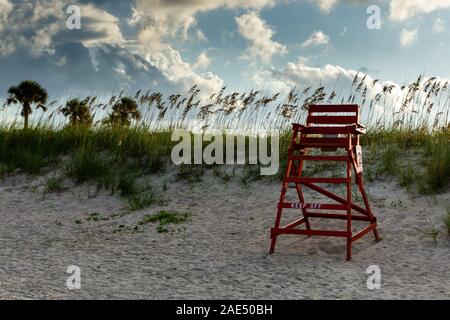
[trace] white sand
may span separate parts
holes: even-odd
[[[165,180],[169,188],[164,194],[172,199],[167,207],[152,207],[112,220],[74,224],[75,219],[84,219],[89,212],[99,212],[103,215],[127,212],[125,201],[104,191],[100,192],[94,197],[94,187],[88,192],[87,185],[74,187],[69,181],[64,181],[70,190],[42,196],[44,177],[8,176],[0,182],[0,299],[37,298],[51,299],[56,298],[146,298],[171,298],[342,299],[399,299],[450,299],[450,241],[443,225],[442,216],[449,206],[449,193],[413,199],[393,182],[366,183],[375,214],[379,220],[379,230],[383,241],[375,243],[371,234],[356,242],[353,248],[353,261],[345,261],[345,239],[280,235],[274,255],[269,256],[269,230],[273,225],[281,182],[252,182],[247,190],[240,182],[223,183],[209,171],[200,183],[177,182],[170,176],[151,176],[151,184],[160,191]],[[172,230],[185,227],[185,230],[168,233],[157,233],[155,224],[147,224],[139,233],[112,233],[113,229],[122,224],[133,226],[146,213],[152,213],[161,208],[175,210],[188,210],[194,215],[184,224],[169,226]],[[70,265],[81,266],[81,290],[69,291],[66,287],[66,268]],[[379,265],[382,273],[381,290],[368,290],[366,268],[373,264]],[[430,217],[440,232],[437,245],[425,232],[431,230]]]

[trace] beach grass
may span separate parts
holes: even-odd
[[[129,127],[70,128],[54,129],[46,127],[32,127],[25,130],[17,128],[4,128],[0,129],[0,166],[2,175],[18,171],[36,175],[61,167],[65,176],[71,178],[75,183],[92,182],[113,192],[119,191],[122,196],[136,195],[135,181],[137,177],[148,174],[163,172],[171,162],[170,156],[172,148],[177,142],[171,141],[171,131],[151,132],[143,128]],[[450,131],[413,131],[393,129],[392,130],[370,131],[360,140],[363,146],[366,174],[375,179],[388,176],[396,178],[401,186],[417,190],[421,193],[439,192],[449,187],[450,178]],[[209,165],[180,165],[177,169],[176,179],[191,182],[199,182],[206,169],[213,168]],[[260,165],[248,165],[243,165],[243,173],[240,177],[241,182],[245,184],[261,179],[259,172]],[[280,136],[280,166],[278,178],[282,176],[286,161],[287,147],[290,138],[288,133]],[[219,165],[214,173],[226,182],[234,177],[219,171]],[[331,168],[322,168],[319,163],[317,167],[309,168],[313,174]],[[54,185],[57,181],[49,181],[49,190],[58,189]],[[133,202],[141,202],[134,198]]]
[[[323,87],[292,90],[283,100],[281,94],[265,95],[258,91],[226,93],[226,87],[206,98],[202,97],[197,85],[184,94],[174,94],[165,96],[160,92],[138,92],[132,97],[121,94],[111,96],[107,102],[102,102],[96,97],[70,99],[64,104],[58,106],[58,101],[46,102],[45,111],[35,112],[26,127],[22,128],[19,112],[14,120],[0,122],[0,177],[19,171],[34,175],[45,173],[58,168],[62,170],[64,175],[77,183],[96,183],[98,188],[104,188],[128,198],[138,208],[148,201],[136,185],[136,179],[143,175],[163,173],[171,164],[171,151],[177,142],[170,139],[175,128],[181,128],[198,133],[213,132],[222,134],[225,142],[229,127],[245,138],[247,164],[242,165],[242,175],[229,174],[220,170],[220,165],[180,165],[176,170],[176,179],[194,183],[201,181],[206,169],[216,170],[214,174],[225,182],[237,178],[244,184],[261,179],[259,164],[248,164],[248,157],[250,137],[274,131],[279,135],[279,173],[269,179],[281,179],[287,162],[287,150],[290,143],[292,122],[304,123],[309,103],[355,103],[360,105],[369,132],[361,138],[364,152],[364,166],[368,181],[394,176],[400,185],[413,192],[428,193],[440,192],[448,188],[450,180],[450,134],[449,127],[450,101],[448,85],[435,78],[426,78],[422,75],[415,81],[400,88],[374,80],[369,84],[364,75],[355,75],[349,96],[336,92],[327,93]],[[332,174],[338,174],[338,168],[317,165],[305,168],[312,174],[331,169]],[[369,99],[367,91],[379,92]],[[2,109],[15,107],[6,103]],[[55,188],[49,180],[49,191]],[[20,111],[21,106],[18,102],[15,106]],[[209,143],[203,140],[203,148]]]

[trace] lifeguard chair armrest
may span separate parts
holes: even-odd
[[[358,124],[353,124],[348,126],[338,127],[317,127],[307,126],[300,124],[294,123],[292,128],[306,134],[344,134],[348,133],[355,134],[366,134],[366,129],[364,125]]]
[[[355,133],[358,134],[365,134],[366,132],[366,128],[365,126],[360,124],[356,124]]]

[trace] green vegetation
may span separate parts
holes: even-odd
[[[167,225],[172,223],[177,224],[181,223],[187,220],[191,213],[186,212],[182,213],[174,211],[160,211],[155,214],[150,215],[148,214],[143,217],[138,223],[138,225],[144,225],[149,223],[160,222],[156,230],[161,233],[164,232],[168,232]]]
[[[191,213],[187,212],[169,211],[163,210],[157,212],[153,214],[146,214],[139,220],[138,220],[136,225],[132,226],[128,225],[120,224],[111,231],[114,233],[121,233],[130,232],[132,233],[140,231],[140,226],[144,226],[150,223],[158,222],[157,231],[160,233],[164,233],[169,231],[167,227],[170,224],[179,224],[186,221],[191,215]],[[80,225],[86,222],[95,222],[108,221],[112,219],[117,219],[122,217],[128,213],[116,213],[108,215],[103,215],[97,212],[92,212],[88,213],[84,219],[78,219],[74,220],[74,224]],[[183,228],[176,230],[181,230],[185,228]]]
[[[449,237],[450,235],[450,209],[448,212],[447,210],[447,214],[444,217],[444,223],[446,227]]]
[[[130,232],[132,233],[137,232],[139,231],[139,227],[137,225],[133,227],[121,224],[117,227],[118,228],[113,229],[113,233],[119,233]]]
[[[282,102],[277,94],[265,96],[258,91],[225,93],[225,87],[208,98],[200,98],[200,90],[195,86],[185,94],[172,94],[165,98],[161,92],[141,94],[140,90],[132,97],[112,96],[108,102],[97,101],[97,97],[75,98],[57,106],[58,101],[47,102],[48,94],[36,81],[24,81],[8,89],[8,96],[0,112],[17,105],[20,109],[20,118],[0,123],[0,178],[19,171],[34,175],[45,174],[49,176],[45,181],[43,194],[63,191],[62,182],[69,177],[76,184],[87,183],[97,191],[102,188],[123,196],[129,210],[136,211],[153,206],[167,206],[168,199],[151,188],[141,186],[139,178],[149,174],[163,174],[165,170],[174,170],[170,160],[171,152],[176,142],[170,140],[174,128],[185,128],[203,132],[207,129],[220,132],[229,128],[238,128],[243,132],[266,133],[275,127],[280,134],[279,145],[279,170],[277,175],[270,177],[261,176],[259,164],[233,166],[232,170],[220,165],[181,165],[175,168],[175,178],[179,182],[200,183],[207,170],[223,183],[240,182],[246,186],[260,179],[282,179],[287,164],[287,150],[291,140],[291,122],[303,123],[310,103],[356,103],[361,105],[369,132],[362,137],[365,180],[394,179],[409,191],[428,194],[448,191],[450,183],[450,96],[448,84],[432,78],[425,80],[422,75],[414,82],[400,89],[407,94],[399,101],[402,107],[387,105],[396,98],[391,96],[393,85],[383,85],[375,97],[367,98],[368,86],[374,87],[378,79],[371,84],[364,83],[365,78],[357,75],[352,84],[353,91],[348,98],[336,92],[326,93],[324,88],[306,88],[300,92],[291,91]],[[169,232],[168,225],[182,223],[189,217],[189,213],[165,210],[152,214],[146,214],[133,226],[119,224],[112,233],[136,232],[148,223],[158,223],[157,232]],[[345,170],[335,163],[306,164],[304,169],[308,175],[319,175],[326,171],[334,177],[340,177]],[[118,219],[130,212],[106,215],[93,211],[82,219],[74,220],[75,225]],[[431,222],[431,231],[425,232],[436,243],[439,232]],[[33,107],[42,110],[39,119],[31,118]],[[166,191],[172,178],[163,177],[162,191]],[[250,137],[245,136],[246,158],[248,164]],[[450,236],[450,211],[443,220]],[[359,192],[353,192],[354,201],[361,202]],[[48,174],[55,170],[62,173],[57,176]],[[391,205],[403,206],[400,200]],[[17,123],[23,117],[23,128]],[[223,132],[223,142],[228,140]],[[270,139],[267,148],[271,150]]]
[[[63,187],[61,185],[63,179],[60,177],[50,177],[46,179],[45,182],[44,194],[55,192],[59,192],[63,191]]]
[[[24,81],[8,90],[8,97],[3,109],[19,105],[25,129],[20,128],[15,120],[0,124],[0,177],[18,170],[31,174],[42,174],[58,168],[76,183],[87,182],[120,194],[128,199],[129,206],[135,210],[163,201],[152,192],[144,192],[136,186],[136,179],[144,174],[162,173],[170,163],[171,150],[177,142],[170,141],[173,128],[187,128],[191,126],[189,119],[196,119],[202,122],[202,128],[221,130],[232,126],[252,132],[277,127],[281,133],[279,147],[280,168],[277,176],[268,179],[281,178],[286,164],[287,149],[290,142],[290,122],[303,122],[309,103],[359,103],[370,122],[367,135],[362,137],[365,176],[367,180],[382,179],[390,176],[395,178],[411,192],[434,193],[447,190],[450,182],[450,158],[449,103],[448,84],[440,82],[434,78],[426,79],[421,76],[414,82],[402,89],[408,92],[398,111],[389,115],[385,112],[375,113],[373,105],[378,104],[385,108],[390,108],[386,101],[390,101],[391,85],[384,85],[381,91],[370,101],[366,101],[367,85],[364,78],[357,75],[352,84],[353,92],[349,98],[335,92],[327,94],[324,88],[307,88],[300,92],[291,91],[283,101],[278,94],[263,97],[259,91],[225,93],[225,88],[205,99],[200,100],[200,90],[195,86],[184,95],[175,94],[165,97],[159,92],[141,94],[141,90],[132,97],[112,96],[108,103],[97,101],[97,97],[74,98],[59,106],[57,101],[47,102],[47,92],[35,81]],[[181,181],[200,182],[207,168],[214,168],[213,174],[225,182],[236,179],[246,185],[264,177],[260,176],[259,165],[243,165],[239,174],[229,173],[216,166],[198,165],[181,165],[176,168],[176,178]],[[339,168],[324,163],[305,168],[311,175],[328,169],[335,177],[340,174]],[[32,105],[43,110],[39,119],[27,120],[32,112]],[[51,192],[59,190],[57,181],[46,181],[46,191]],[[266,117],[267,121],[256,121],[258,115]],[[413,112],[404,111],[418,106],[424,106]],[[249,137],[245,137],[246,147],[247,160]],[[280,102],[276,108],[269,109],[270,105]],[[60,120],[54,120],[58,115],[62,116]]]
[[[397,178],[400,185],[406,187],[409,191],[416,190],[422,193],[430,193],[441,192],[448,188],[450,180],[450,130],[435,131],[421,130],[391,129],[390,130],[372,131],[362,138],[362,143],[370,154],[365,159],[365,171],[372,173],[371,167],[375,166],[375,171],[377,176],[384,174]]]
[[[427,233],[431,238],[435,244],[437,243],[437,239],[440,232],[441,231],[437,230],[435,226],[431,220],[430,219],[431,226],[431,230]]]
[[[98,154],[91,149],[87,147],[82,147],[74,152],[71,156],[66,165],[65,170],[67,176],[72,178],[78,183],[80,183],[98,178],[103,176],[107,174],[108,169],[108,165],[106,160]]]
[[[160,195],[155,193],[152,189],[133,194],[129,196],[127,200],[130,210],[135,211],[143,209],[155,204],[158,205],[167,205],[167,199],[166,199]]]
[[[85,221],[93,221],[95,222],[100,221],[109,220],[109,217],[105,217],[101,216],[101,214],[97,212],[91,212],[93,213],[89,213],[87,217],[86,216]]]
[[[74,126],[57,129],[41,126],[31,127],[26,130],[2,126],[0,130],[0,176],[19,170],[32,174],[38,174],[56,167],[61,167],[67,177],[72,178],[76,183],[93,182],[113,192],[120,191],[121,195],[127,196],[136,192],[134,180],[140,175],[165,171],[165,163],[170,162],[170,152],[175,143],[171,141],[171,131],[151,132],[142,127],[96,127]],[[450,180],[450,131],[412,131],[394,130],[370,131],[362,139],[366,180],[376,179],[383,175],[396,177],[401,185],[411,190],[416,189],[423,193],[440,192],[448,188]],[[177,169],[177,179],[190,182],[199,182],[207,165],[180,165]],[[246,165],[240,179],[245,184],[260,179],[259,165]],[[308,174],[335,169],[324,164],[317,164],[321,167],[306,167]],[[278,178],[283,176],[286,160],[285,156],[286,150],[280,147],[280,167]],[[214,174],[225,182],[233,179],[235,176],[215,168]],[[289,142],[286,134],[280,141],[280,146]]]

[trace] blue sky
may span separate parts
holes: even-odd
[[[352,0],[228,0],[165,0],[107,1],[36,0],[32,1],[0,0],[0,95],[4,95],[8,87],[24,79],[34,79],[43,84],[51,95],[105,94],[124,89],[132,92],[141,89],[146,90],[183,91],[196,84],[206,92],[216,91],[226,84],[231,90],[247,90],[252,88],[286,92],[294,87],[327,85],[332,87],[336,81],[350,81],[357,72],[366,73],[373,79],[400,84],[414,81],[420,73],[450,80],[449,42],[450,1],[422,0]],[[69,5],[78,5],[81,10],[81,30],[67,30],[66,21],[69,16],[66,10]],[[374,4],[380,7],[381,29],[369,30],[366,24],[368,18],[367,7]]]

